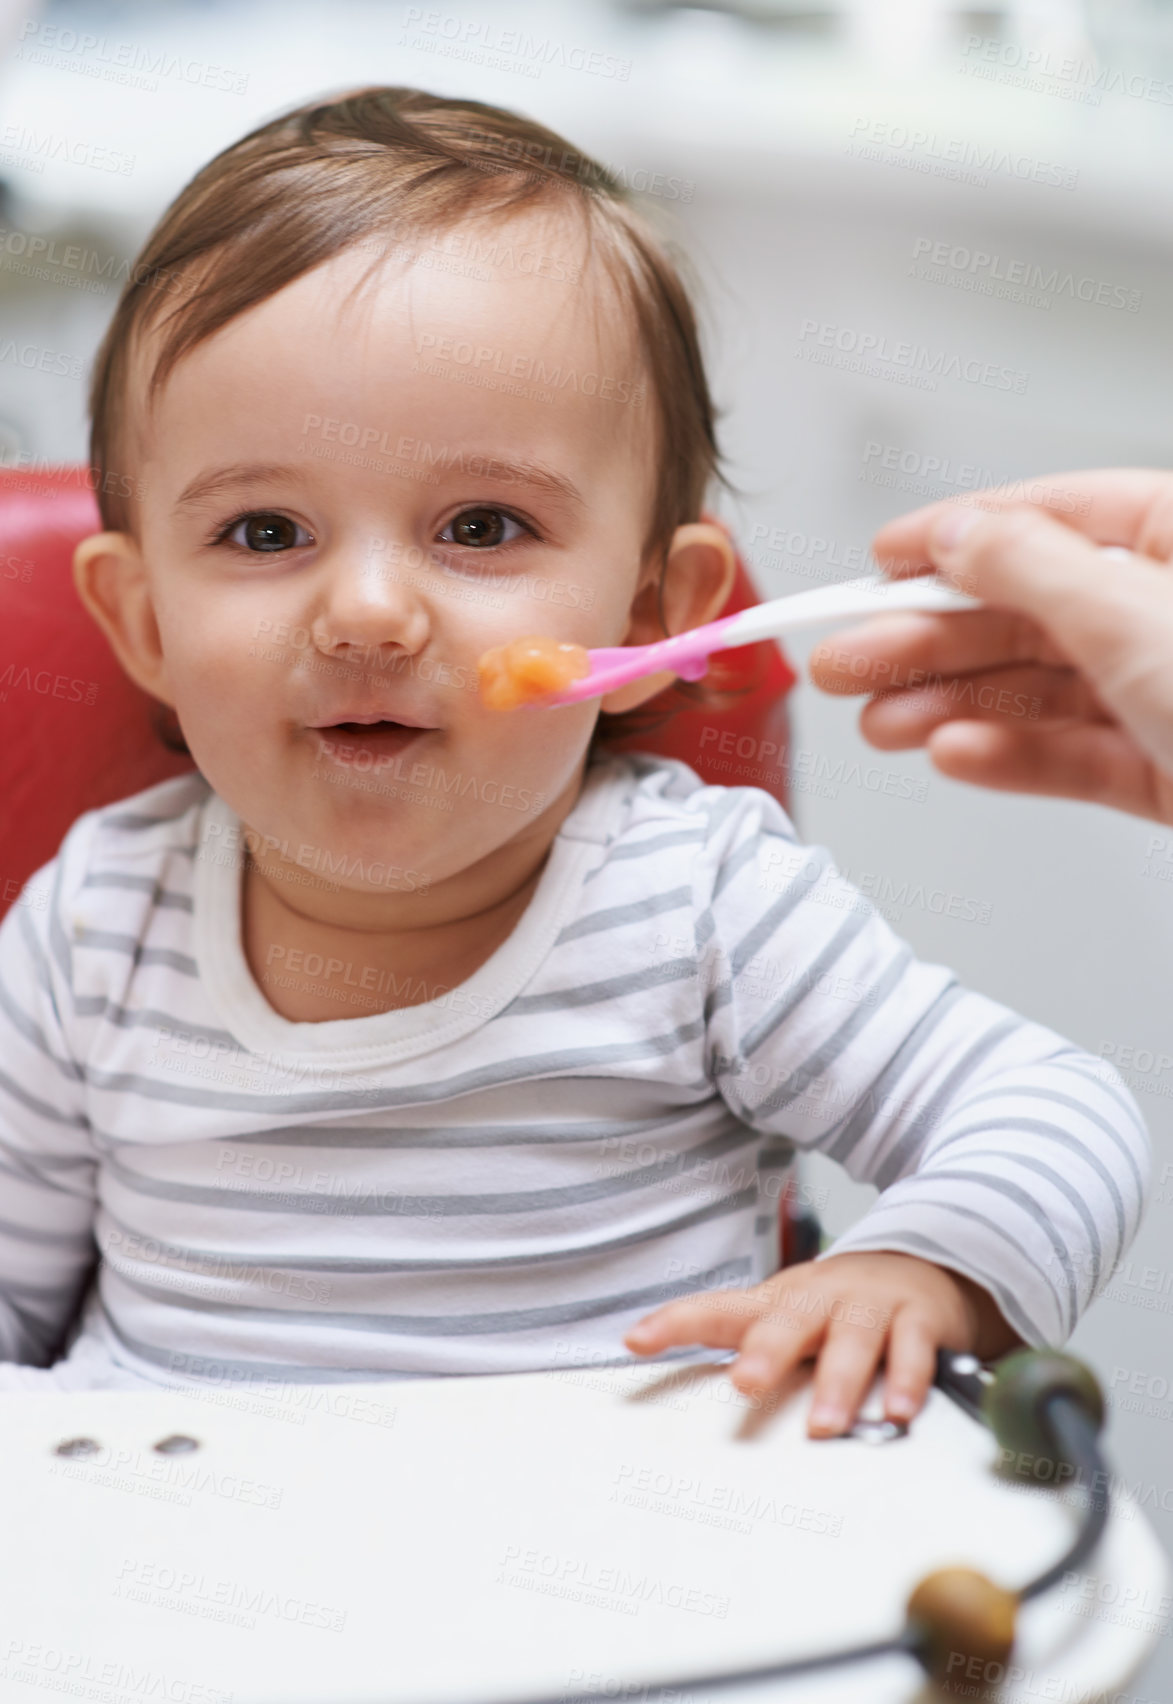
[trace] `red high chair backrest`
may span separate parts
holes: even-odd
[[[4,737],[0,739],[0,797],[6,802],[0,823],[0,915],[13,903],[30,874],[53,857],[67,828],[82,812],[112,802],[192,767],[191,760],[166,751],[152,728],[151,701],[124,676],[105,639],[79,601],[72,579],[72,553],[79,540],[102,527],[85,467],[42,470],[0,469],[0,711]]]

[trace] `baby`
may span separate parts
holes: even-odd
[[[1145,1129],[1120,1079],[1079,1048],[919,961],[763,790],[705,785],[681,762],[606,752],[667,676],[560,710],[493,713],[476,692],[481,653],[535,630],[583,647],[643,644],[717,616],[735,571],[726,533],[699,518],[717,467],[713,412],[689,300],[666,249],[610,176],[544,128],[503,110],[404,89],[368,88],[279,117],[212,160],[165,213],[119,303],[94,373],[92,458],[105,528],[76,550],[77,587],[129,675],[173,713],[199,770],[81,819],[0,932],[0,1352],[3,1389],[351,1382],[733,1354],[728,1376],[755,1401],[816,1360],[810,1432],[842,1433],[882,1366],[887,1414],[906,1420],[923,1405],[939,1345],[986,1355],[1065,1339],[1136,1233],[1148,1163]],[[820,1150],[883,1191],[873,1207],[819,1259],[778,1273],[777,1187],[798,1149]]]

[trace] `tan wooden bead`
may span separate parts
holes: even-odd
[[[923,1653],[934,1679],[959,1684],[990,1666],[1001,1669],[1011,1654],[1014,1640],[1018,1597],[975,1570],[961,1566],[940,1569],[922,1578],[907,1602],[907,1619],[923,1636]]]

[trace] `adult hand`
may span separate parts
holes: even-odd
[[[991,607],[943,614],[895,613],[834,635],[810,655],[811,678],[829,693],[871,693],[859,724],[867,740],[884,751],[925,745],[937,769],[952,777],[987,787],[1085,799],[1173,825],[1173,521],[1173,474],[1157,470],[1113,469],[1048,476],[1021,486],[976,493],[970,502],[936,502],[884,525],[872,543],[884,571],[897,578],[936,568],[944,578]],[[1103,554],[1102,545],[1123,546],[1138,554],[1121,558]]]

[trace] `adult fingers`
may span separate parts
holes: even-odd
[[[992,516],[956,509],[936,527],[930,544],[945,577],[962,576],[989,604],[1020,609],[1041,624],[1073,665],[1081,670],[1102,700],[1157,762],[1173,771],[1173,568],[1138,556],[1110,557],[1062,525],[1037,513],[1020,510]]]
[[[950,778],[993,789],[1084,800],[1167,823],[1173,822],[1173,780],[1159,772],[1123,730],[1106,726],[1053,728],[965,721],[944,723],[928,736],[927,749],[935,768]]]
[[[935,728],[951,720],[1005,722],[1108,724],[1111,720],[1084,679],[1073,670],[1029,667],[998,669],[948,679],[934,678],[918,689],[880,694],[863,708],[859,728],[871,744],[881,750],[900,750],[922,745]]]
[[[1098,544],[1120,544],[1163,561],[1173,555],[1173,475],[1161,469],[1124,468],[1055,473],[973,493],[966,500],[985,512],[998,513],[1027,503]],[[957,506],[957,498],[931,503],[885,523],[873,539],[873,552],[888,572],[898,576],[922,572],[933,563],[928,539],[944,512]]]
[[[934,675],[953,676],[1009,664],[1040,663],[1061,664],[1067,661],[1037,622],[1013,610],[982,609],[944,613],[912,612],[884,614],[834,634],[810,650],[808,665],[811,680],[825,691],[846,695],[890,690],[917,684]]]

